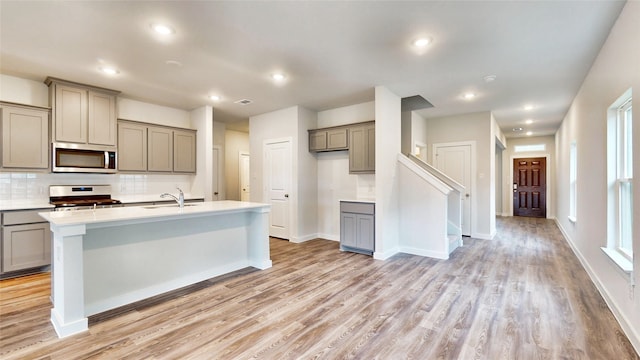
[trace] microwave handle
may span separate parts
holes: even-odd
[[[110,162],[109,151],[104,151],[105,161],[105,168],[108,169],[110,168]]]

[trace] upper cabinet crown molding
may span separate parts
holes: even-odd
[[[44,82],[49,86],[50,101],[52,108],[52,135],[55,142],[64,142],[116,146],[117,132],[117,121],[116,98],[119,91],[92,86],[55,78],[47,77]]]

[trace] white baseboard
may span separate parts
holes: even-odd
[[[336,241],[340,241],[339,235],[327,234],[320,233],[316,235],[318,238],[327,240]]]
[[[400,252],[398,248],[394,248],[384,252],[376,251],[374,252],[373,257],[374,259],[381,260],[385,260],[396,254]]]
[[[492,234],[480,233],[472,233],[471,236],[473,238],[488,240],[492,240],[494,238],[495,234],[495,231],[492,236]]]
[[[449,255],[446,251],[442,252],[438,251],[434,251],[422,249],[410,247],[400,247],[400,252],[408,254],[421,256],[440,259],[446,260],[449,259]]]
[[[291,239],[289,241],[293,243],[300,243],[315,239],[319,237],[318,234],[309,234],[299,237],[291,237]]]
[[[560,230],[563,236],[587,273],[589,277],[596,287],[626,335],[637,353],[640,353],[640,335],[625,316],[618,310],[619,308],[616,303],[597,276],[593,269],[576,246],[571,238],[558,220],[554,218],[556,224]]]

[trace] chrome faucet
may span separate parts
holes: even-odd
[[[184,208],[184,195],[183,191],[179,188],[177,186],[177,190],[179,191],[179,197],[177,197],[173,195],[168,193],[164,193],[159,196],[162,198],[164,198],[169,197],[176,201],[181,209]]]

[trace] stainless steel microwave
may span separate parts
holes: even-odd
[[[117,169],[116,162],[116,152],[114,148],[109,146],[63,143],[52,143],[52,172],[80,173],[116,173]]]

